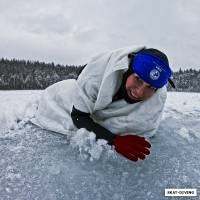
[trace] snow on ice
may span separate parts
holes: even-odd
[[[118,154],[103,140],[95,141],[95,136],[93,132],[89,132],[83,128],[78,130],[77,133],[69,137],[42,129],[30,123],[29,120],[33,116],[34,112],[37,107],[42,91],[37,91],[28,90],[24,91],[0,91],[0,110],[1,108],[0,119],[0,199],[5,200],[9,199],[22,200],[33,199],[54,200],[80,200],[98,200],[102,199],[123,200],[128,199],[143,200],[181,199],[185,199],[185,197],[165,197],[164,192],[165,188],[197,188],[197,195],[200,189],[200,94],[196,93],[188,93],[168,92],[167,100],[162,120],[158,131],[156,135],[150,139],[152,145],[151,150],[151,154],[144,160],[133,162],[126,159]],[[200,199],[198,196],[191,199]]]

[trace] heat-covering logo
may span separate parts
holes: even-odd
[[[150,78],[154,80],[157,80],[160,76],[160,72],[156,69],[154,69],[150,71]]]

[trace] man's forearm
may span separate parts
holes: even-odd
[[[71,115],[73,122],[76,126],[78,128],[85,128],[89,131],[91,131],[95,133],[96,135],[96,139],[104,139],[108,141],[108,144],[112,145],[112,143],[113,139],[116,135],[111,132],[102,126],[95,122],[93,120],[90,116],[90,113],[86,113],[81,111],[77,109],[73,106],[72,110]]]

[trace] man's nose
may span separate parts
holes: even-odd
[[[138,85],[135,90],[137,97],[142,97],[144,95],[144,91],[145,85],[143,84],[139,85]]]

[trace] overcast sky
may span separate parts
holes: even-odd
[[[167,54],[173,71],[177,71],[180,67],[183,69],[192,67],[200,70],[200,61],[199,57],[200,49],[200,0],[194,0],[115,0],[32,0],[0,0],[0,57],[11,58],[35,60],[65,64],[70,64],[81,65],[86,63],[90,58],[98,53],[135,44],[159,49]]]

